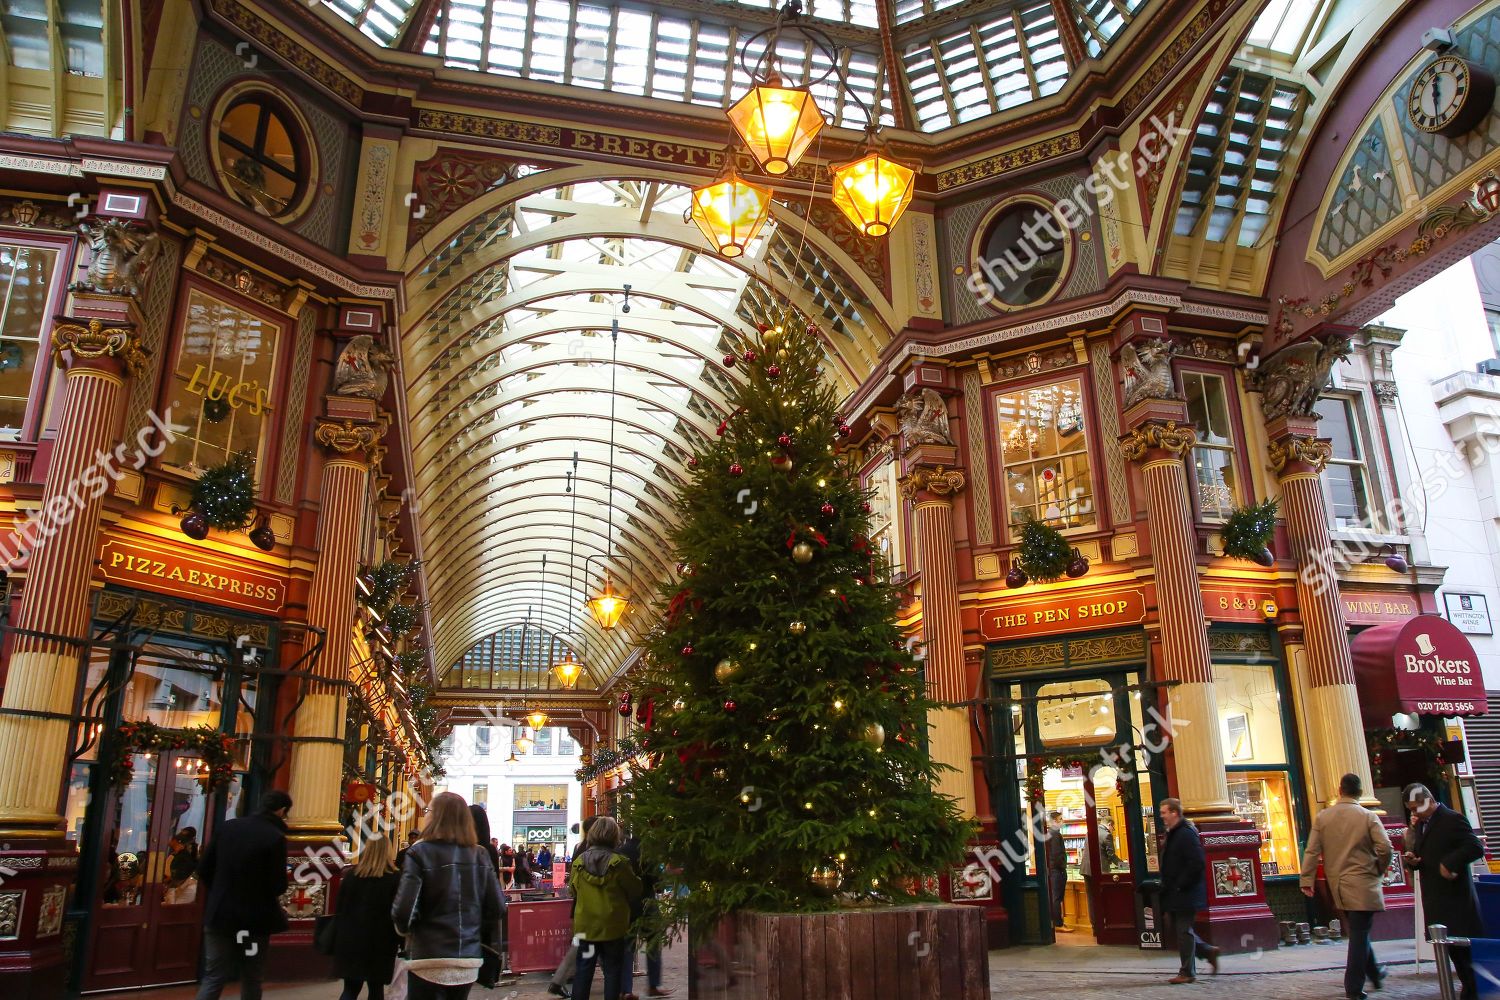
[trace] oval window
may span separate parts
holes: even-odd
[[[996,301],[1002,305],[1016,307],[1034,304],[1046,298],[1059,284],[1065,264],[1067,231],[1047,208],[1032,202],[1021,202],[1002,210],[990,225],[979,244],[980,260],[976,263],[994,292]]]
[[[222,185],[235,199],[259,213],[276,219],[297,207],[306,182],[305,143],[292,124],[292,120],[263,93],[251,93],[236,99],[225,109],[217,131],[217,163]]]

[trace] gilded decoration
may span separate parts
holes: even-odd
[[[1143,633],[1130,634],[1069,640],[1069,664],[1136,659],[1143,657],[1146,652],[1146,641]]]
[[[283,308],[287,297],[285,287],[253,273],[248,269],[212,254],[205,254],[195,267],[199,273],[248,297],[279,310]]]
[[[960,492],[966,484],[966,478],[963,470],[951,469],[940,465],[935,467],[918,467],[900,481],[900,486],[903,497],[908,501],[914,501],[921,493],[940,498],[948,498]]]
[[[408,248],[457,210],[470,204],[482,195],[515,179],[521,164],[513,159],[487,154],[441,149],[431,157],[414,165],[412,195],[409,205],[407,242]]]
[[[1210,651],[1215,652],[1256,653],[1269,653],[1271,649],[1270,635],[1263,631],[1243,631],[1216,629],[1211,629],[1208,634]]]
[[[22,903],[24,896],[24,891],[0,892],[0,940],[15,940],[19,938]]]
[[[131,329],[123,327],[106,327],[100,319],[89,319],[87,326],[70,323],[59,324],[54,328],[52,341],[57,367],[64,368],[68,365],[63,352],[69,352],[76,358],[93,360],[105,357],[119,358],[127,374],[133,377],[141,377],[149,371],[148,353],[143,349],[140,337]]]
[[[1121,441],[1121,450],[1128,461],[1141,461],[1152,451],[1163,451],[1175,456],[1181,456],[1191,449],[1196,441],[1196,433],[1192,427],[1179,426],[1174,420],[1163,423],[1147,423],[1127,434]]]
[[[993,381],[1028,377],[1042,372],[1070,367],[1077,364],[1076,351],[1068,344],[1020,355],[991,360],[990,365]]]
[[[1063,642],[1052,642],[995,649],[991,651],[991,669],[997,671],[1004,670],[1008,671],[1061,666],[1065,660],[1065,650]]]
[[[1292,435],[1269,444],[1268,452],[1272,468],[1279,474],[1290,464],[1294,463],[1307,466],[1317,473],[1322,473],[1332,455],[1332,447],[1329,441],[1306,436]]]
[[[1262,394],[1262,407],[1265,418],[1268,422],[1285,417],[1311,417],[1316,415],[1315,407],[1329,381],[1334,365],[1348,358],[1352,349],[1350,339],[1335,335],[1324,341],[1313,339],[1288,346],[1263,360],[1249,376],[1250,387]]]
[[[314,435],[316,441],[331,451],[345,456],[356,451],[364,452],[371,462],[378,462],[385,449],[380,443],[387,429],[387,421],[382,419],[375,423],[356,422],[349,419],[341,421],[319,418]]]

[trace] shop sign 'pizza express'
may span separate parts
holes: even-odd
[[[1091,630],[1141,623],[1145,618],[1145,595],[1139,587],[1059,597],[1055,596],[1027,601],[1008,601],[1004,604],[983,609],[980,613],[980,634],[988,640],[999,641],[1072,631]]]
[[[181,599],[228,606],[264,614],[276,614],[284,606],[286,592],[285,580],[269,574],[257,572],[216,557],[208,551],[186,553],[152,542],[138,542],[107,538],[103,543],[97,570],[104,580],[122,585],[167,594]]]

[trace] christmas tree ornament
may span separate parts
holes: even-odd
[[[813,559],[814,553],[813,546],[805,542],[798,541],[793,547],[792,554],[794,561],[800,564],[807,564]]]
[[[791,436],[784,432],[777,436],[777,442],[778,446],[784,449],[791,447],[793,442]]]
[[[872,505],[867,501],[861,503],[861,509],[862,513],[866,514],[870,514],[872,511]]]
[[[877,749],[881,748],[885,740],[885,729],[879,722],[870,722],[861,732],[860,737],[864,742]]]
[[[777,349],[784,339],[784,333],[781,327],[773,327],[762,331],[762,342],[765,347],[772,350]]]
[[[1018,559],[1013,561],[1012,567],[1007,574],[1005,578],[1006,586],[1011,589],[1018,589],[1025,586],[1029,581],[1028,575],[1021,567]]]
[[[686,706],[685,700],[679,698],[673,701],[673,707],[674,711],[680,712],[684,710]]]
[[[686,464],[689,469],[697,469],[699,465],[699,459],[695,456],[689,458]]]
[[[738,360],[736,356],[732,354],[726,354],[721,361],[726,368],[732,368]]]
[[[692,656],[694,652],[694,647],[690,644],[682,646],[681,653],[684,657]]]
[[[792,471],[795,466],[793,460],[788,456],[784,454],[777,454],[770,457],[770,463],[773,469],[785,473]]]
[[[627,718],[632,714],[632,693],[628,690],[621,693],[618,710],[620,715]]]
[[[838,436],[841,438],[849,438],[852,434],[852,429],[849,425],[841,423],[838,427]]]
[[[718,781],[724,781],[727,777],[727,771],[723,768],[714,768],[711,773],[713,778]]]
[[[188,511],[182,518],[180,522],[180,528],[187,537],[196,541],[200,541],[206,538],[209,532],[209,525],[203,514],[197,511]]]
[[[799,620],[794,620],[789,625],[789,630],[792,634],[800,636],[806,631],[806,624]]]
[[[781,371],[779,365],[773,364],[767,366],[765,370],[767,378],[775,380],[780,377]]]
[[[270,551],[274,549],[276,544],[276,537],[270,525],[268,516],[261,514],[258,525],[249,532],[249,538],[256,547],[264,551]]]
[[[1090,566],[1090,562],[1087,557],[1083,556],[1080,550],[1076,547],[1071,550],[1073,558],[1066,569],[1066,575],[1071,578],[1080,578],[1088,573]]]
[[[827,518],[832,518],[835,513],[835,507],[829,502],[825,501],[820,508],[820,513]]]
[[[752,364],[756,362],[758,358],[758,354],[752,348],[744,352],[741,359],[748,364]]]
[[[776,356],[779,361],[785,361],[789,359],[790,355],[784,348],[780,350],[776,351]]]
[[[740,666],[737,662],[731,659],[725,658],[718,662],[715,668],[715,678],[721,683],[727,682],[739,672]]]
[[[744,470],[743,466],[739,462],[734,462],[728,467],[728,471],[731,476],[737,477],[743,474]]]
[[[725,712],[733,714],[737,708],[736,702],[732,699],[728,699],[722,704]]]

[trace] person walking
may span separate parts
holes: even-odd
[[[473,819],[462,797],[445,791],[432,799],[420,841],[407,851],[391,913],[397,931],[405,937],[408,954],[408,995],[411,1000],[466,1000],[482,966],[484,946],[498,947],[505,906],[489,857],[478,845]]]
[[[589,1000],[596,965],[603,969],[604,1000],[622,1000],[630,972],[631,954],[628,937],[634,909],[643,895],[643,887],[628,859],[617,851],[623,841],[619,824],[611,817],[600,817],[590,830],[585,840],[585,848],[576,859],[568,880],[576,901],[573,920],[574,940],[579,942],[578,963],[572,993],[573,1000]]]
[[[339,886],[334,922],[334,957],[336,975],[344,982],[340,1000],[358,1000],[362,986],[367,989],[367,1000],[383,1000],[384,989],[391,983],[400,940],[390,916],[400,876],[395,862],[396,846],[392,836],[378,829],[361,845],[355,864],[345,870]]]
[[[654,917],[659,908],[655,895],[658,879],[654,871],[648,871],[641,858],[641,846],[639,840],[632,831],[618,851],[630,861],[642,885],[641,903],[632,911],[633,922],[639,921],[644,917]],[[646,974],[648,986],[647,995],[651,997],[670,997],[674,991],[662,987],[662,955],[660,945],[645,947]],[[635,953],[639,946],[641,934],[640,929],[635,929],[630,945],[630,976],[626,984],[626,995],[633,995]]]
[[[1338,801],[1321,811],[1314,820],[1301,865],[1301,889],[1308,898],[1313,897],[1320,860],[1335,908],[1343,912],[1349,935],[1343,990],[1349,1000],[1363,1000],[1367,995],[1363,988],[1367,979],[1374,989],[1382,988],[1385,971],[1377,964],[1370,936],[1374,913],[1384,910],[1383,878],[1392,861],[1394,850],[1378,815],[1358,803],[1363,790],[1361,777],[1351,773],[1341,777]]]
[[[512,847],[508,844],[502,844],[499,851],[500,881],[502,889],[510,889],[514,887],[515,853]]]
[[[288,921],[279,901],[288,884],[287,871],[286,817],[292,805],[292,798],[282,790],[266,792],[255,815],[229,820],[216,833],[204,849],[198,869],[198,882],[206,891],[203,972],[196,1000],[218,1000],[235,969],[239,971],[241,1000],[261,1000],[263,970],[271,934],[287,929]]]
[[[576,974],[578,949],[576,938],[552,975],[547,992],[566,999],[571,997],[571,985]],[[586,839],[589,832],[599,817],[591,816],[583,820],[580,828],[582,837]],[[572,859],[566,861],[568,875],[571,876]],[[576,897],[569,918],[576,910]]]
[[[532,888],[533,878],[533,870],[528,853],[524,848],[515,852],[513,880],[516,890]]]
[[[1403,798],[1411,813],[1411,825],[1408,831],[1403,859],[1408,868],[1419,873],[1424,920],[1427,925],[1443,924],[1450,936],[1481,938],[1486,936],[1470,865],[1484,857],[1483,847],[1465,816],[1437,801],[1425,784],[1413,783],[1403,791]],[[1451,947],[1448,951],[1461,983],[1460,1000],[1478,1000],[1477,984],[1469,948]]]
[[[1048,812],[1044,853],[1047,871],[1047,881],[1052,909],[1052,921],[1055,931],[1070,933],[1074,928],[1066,924],[1064,917],[1064,905],[1067,880],[1067,857],[1062,835],[1062,817],[1059,811]]]
[[[537,854],[536,862],[538,871],[542,874],[544,878],[550,879],[552,875],[553,855],[550,846],[544,845]]]
[[[1206,959],[1215,975],[1219,972],[1220,948],[1208,945],[1197,933],[1195,927],[1196,914],[1207,907],[1206,860],[1199,833],[1194,824],[1184,817],[1180,800],[1175,798],[1162,799],[1159,814],[1166,832],[1159,856],[1159,872],[1161,880],[1160,905],[1167,916],[1178,944],[1180,964],[1178,974],[1167,981],[1171,984],[1188,984],[1196,981],[1196,958]]]

